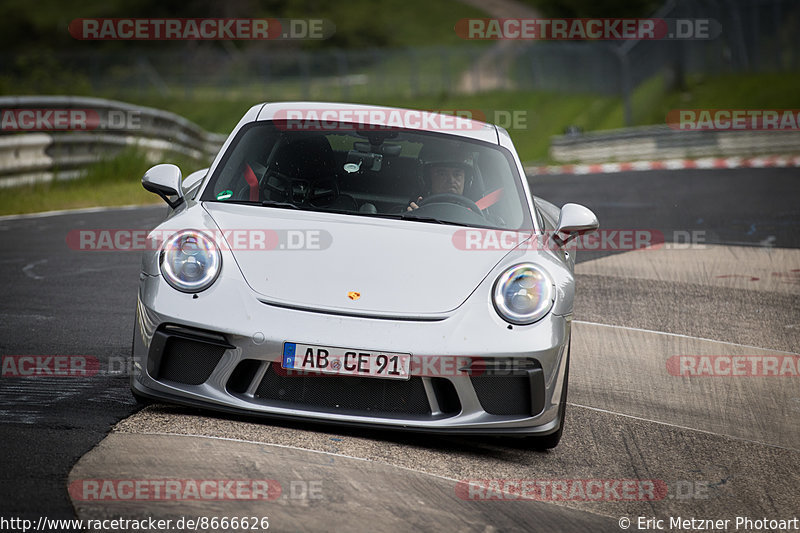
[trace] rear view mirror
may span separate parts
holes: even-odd
[[[144,175],[142,179],[142,184],[145,189],[162,197],[173,209],[183,202],[183,191],[181,187],[181,179],[182,175],[180,170],[176,165],[168,164],[159,164],[149,169]]]
[[[343,168],[347,173],[360,172],[367,170],[375,172],[380,171],[382,163],[383,157],[381,154],[367,152],[363,152],[356,150],[352,150],[348,152],[347,161]]]

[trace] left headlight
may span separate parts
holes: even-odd
[[[505,320],[513,324],[522,325],[530,324],[542,318],[551,310],[555,299],[555,286],[549,275],[542,269],[531,263],[524,263],[512,267],[505,271],[496,281],[493,292],[493,302],[496,310]]]
[[[174,288],[182,292],[195,293],[204,290],[213,284],[220,272],[222,259],[219,249],[213,240],[201,232],[193,230],[185,230],[172,235],[163,245],[160,254],[160,269],[166,281]]]

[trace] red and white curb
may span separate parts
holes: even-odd
[[[780,167],[800,167],[800,156],[786,155],[782,156],[767,156],[747,158],[737,157],[719,158],[683,159],[672,159],[653,161],[640,161],[607,163],[525,167],[526,174],[535,175],[578,174],[578,175],[614,173],[633,171],[699,169],[767,168]]]

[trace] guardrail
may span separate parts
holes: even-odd
[[[210,162],[225,141],[226,135],[210,133],[184,118],[171,112],[98,98],[63,96],[21,96],[17,97],[0,97],[0,187],[78,177],[85,168],[103,158],[113,157],[126,148],[136,146],[151,162],[156,162],[171,154],[178,154],[201,162]]]
[[[553,137],[551,141],[550,155],[553,160],[566,163],[593,163],[681,158],[752,156],[779,154],[800,154],[800,135],[795,131],[680,131],[665,125],[628,128],[608,131],[572,134]]]

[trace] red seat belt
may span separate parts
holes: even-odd
[[[482,198],[475,202],[480,210],[484,210],[497,202],[502,197],[503,187],[488,194]]]
[[[249,186],[249,201],[259,201],[259,185],[258,180],[254,172],[250,166],[246,165],[244,176],[246,181]]]

